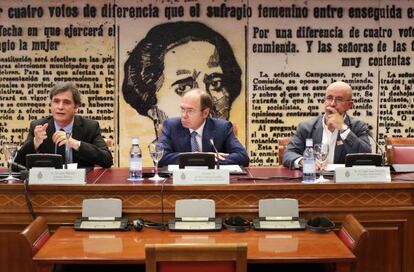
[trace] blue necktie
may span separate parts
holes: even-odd
[[[195,131],[194,130],[191,134],[191,151],[194,152],[200,152],[200,149],[196,138],[198,133]]]

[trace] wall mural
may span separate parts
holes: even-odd
[[[75,82],[84,96],[79,114],[99,121],[104,136],[115,138],[114,156],[117,166],[127,166],[131,137],[139,136],[146,166],[153,166],[146,146],[156,139],[156,130],[166,117],[180,116],[179,101],[183,92],[192,87],[201,87],[210,92],[214,100],[213,116],[229,120],[238,127],[238,137],[248,150],[252,165],[277,165],[277,138],[291,135],[299,122],[321,114],[325,87],[333,81],[340,80],[348,82],[354,88],[354,108],[348,113],[368,123],[374,137],[383,148],[386,136],[413,136],[414,103],[412,61],[414,49],[414,1],[367,0],[363,1],[265,1],[232,1],[163,1],[151,0],[97,1],[22,0],[0,2],[0,166],[6,166],[1,148],[7,141],[21,145],[27,134],[30,121],[50,114],[48,92],[55,82]]]

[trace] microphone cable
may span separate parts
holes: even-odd
[[[161,220],[162,228],[161,230],[165,231],[165,227],[164,214],[164,187],[166,179],[165,177],[163,181],[164,182],[162,182],[160,195],[161,207]]]
[[[25,199],[26,205],[32,217],[32,219],[36,219],[37,217],[36,213],[34,211],[31,200],[29,190],[29,175],[27,171],[27,174],[24,179],[24,187]]]
[[[161,185],[160,197],[161,205],[161,223],[151,221],[147,220],[143,220],[144,224],[144,227],[161,230],[161,231],[165,231],[166,230],[164,218],[164,186],[166,179],[165,177]]]
[[[29,187],[29,170],[24,165],[14,162],[12,162],[12,165],[17,167],[20,171],[20,177],[23,181],[24,190],[25,198],[25,202],[29,212],[31,214],[32,218],[32,219],[36,219],[37,217],[36,213],[34,211],[31,200],[30,196]]]

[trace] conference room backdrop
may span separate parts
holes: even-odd
[[[347,81],[354,89],[354,107],[349,114],[368,123],[376,140],[383,146],[385,136],[413,136],[414,102],[414,73],[412,61],[414,46],[414,1],[259,1],[143,1],[0,1],[0,147],[9,141],[21,145],[27,135],[29,122],[50,114],[48,91],[57,82],[76,82],[84,98],[78,113],[99,121],[104,136],[114,138],[116,165],[128,166],[128,152],[132,136],[139,136],[146,166],[152,165],[146,146],[156,138],[154,126],[166,118],[180,115],[179,98],[184,91],[195,86],[205,88],[213,95],[214,103],[213,115],[230,120],[238,127],[238,137],[248,150],[252,165],[277,165],[277,138],[291,135],[299,122],[322,113],[325,86],[336,80]],[[5,166],[4,157],[1,153],[1,165]]]

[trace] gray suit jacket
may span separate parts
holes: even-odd
[[[290,168],[294,168],[294,162],[297,158],[302,157],[305,149],[305,143],[307,138],[312,138],[314,144],[319,144],[322,142],[323,128],[323,115],[304,122],[300,123],[295,133],[292,137],[283,154],[282,161],[284,166]],[[335,148],[334,163],[344,163],[346,154],[351,153],[371,153],[371,146],[369,140],[369,130],[367,125],[363,122],[346,115],[344,122],[351,130],[346,139],[342,140],[338,132],[337,144]]]
[[[73,154],[73,162],[78,163],[79,168],[93,167],[95,164],[104,167],[111,167],[113,163],[112,154],[108,149],[101,135],[99,124],[97,121],[81,117],[82,116],[75,115],[75,117],[72,132],[72,137],[82,142],[78,151],[72,150]],[[30,125],[29,133],[25,142],[19,150],[15,160],[18,164],[26,165],[26,161],[25,158],[26,154],[41,153],[55,153],[55,145],[52,140],[52,136],[55,131],[55,127],[53,117],[49,115],[49,117],[33,121]],[[42,125],[48,122],[47,133],[47,137],[36,152],[33,141],[34,137],[34,128],[38,125]]]

